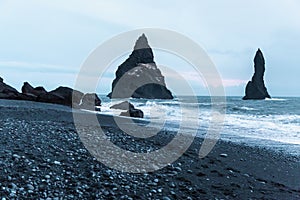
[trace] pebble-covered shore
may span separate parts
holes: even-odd
[[[0,198],[5,199],[162,199],[166,200],[171,199],[300,199],[300,169],[299,158],[272,152],[268,150],[250,147],[219,141],[210,154],[202,159],[198,159],[198,152],[202,139],[196,139],[187,152],[176,162],[155,172],[139,174],[124,173],[107,167],[91,156],[84,146],[79,138],[75,128],[70,110],[62,108],[58,109],[43,109],[43,105],[36,106],[3,106],[3,99],[0,113]],[[108,126],[103,128],[115,143],[128,148],[136,150],[142,146],[124,143],[124,136],[116,127]],[[170,139],[170,134],[166,132],[161,132],[162,138],[158,141],[153,141],[152,146],[160,146]]]

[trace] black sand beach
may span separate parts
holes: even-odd
[[[8,199],[165,199],[296,199],[300,199],[300,158],[291,156],[265,149],[246,146],[228,142],[219,141],[209,155],[202,159],[197,158],[202,139],[198,137],[181,158],[174,163],[164,168],[154,172],[143,174],[133,174],[121,172],[108,168],[91,156],[80,140],[75,128],[70,108],[54,105],[29,102],[0,100],[0,132],[1,136],[0,145],[0,197]],[[134,141],[140,144],[125,142],[127,140],[119,129],[109,122],[111,117],[99,116],[99,120],[114,143],[133,151],[141,151],[142,141]],[[159,147],[167,143],[171,138],[173,134],[162,131],[159,135],[159,139],[144,142],[149,146]]]

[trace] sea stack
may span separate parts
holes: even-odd
[[[135,98],[158,99],[173,99],[172,93],[167,89],[164,77],[161,72],[158,68],[154,61],[154,56],[145,34],[142,34],[138,39],[135,44],[134,49],[128,59],[119,66],[115,74],[116,76],[112,84],[112,90],[107,96],[111,98]],[[117,85],[121,78],[122,80],[119,85]]]
[[[260,49],[258,49],[255,56],[254,61],[254,69],[255,71],[251,81],[248,82],[245,91],[245,95],[243,98],[243,100],[261,100],[267,98],[271,98],[267,91],[267,90],[264,83],[264,79],[265,65],[265,61],[262,53]]]

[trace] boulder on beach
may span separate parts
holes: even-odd
[[[134,108],[131,108],[129,109],[125,112],[121,112],[120,116],[125,116],[129,117],[142,118],[144,117],[144,114],[142,110]]]
[[[14,99],[18,97],[19,93],[17,90],[10,86],[4,83],[3,77],[2,79],[0,76],[0,98],[3,99]]]
[[[112,91],[108,95],[108,97],[113,98],[127,98],[131,97],[135,98],[158,99],[173,99],[171,91],[167,89],[164,77],[154,61],[154,58],[152,50],[148,43],[147,37],[143,33],[143,35],[139,37],[135,44],[134,49],[128,59],[119,66],[116,72],[116,76],[112,84]]]
[[[22,89],[22,93],[20,93],[14,88],[8,85],[3,82],[3,78],[0,77],[0,99],[20,100],[37,101],[37,102],[50,103],[63,105],[75,108],[82,108],[90,110],[94,110],[101,111],[95,106],[101,106],[101,101],[99,97],[95,93],[91,93],[85,94],[79,91],[75,90],[71,88],[61,86],[52,91],[48,92],[41,86],[33,88],[28,82],[24,82]]]
[[[110,109],[115,109],[124,110],[128,110],[134,108],[133,104],[129,103],[128,101],[124,101],[124,102],[119,103],[111,106]]]
[[[267,90],[264,83],[265,61],[262,53],[260,49],[259,48],[258,51],[256,53],[254,60],[254,67],[255,71],[251,81],[249,81],[246,87],[245,91],[245,95],[243,98],[243,100],[258,100],[267,98],[271,98],[267,91]]]
[[[3,78],[0,78],[0,99],[4,99],[17,100],[33,100],[35,99],[31,97],[20,93],[14,88],[8,85],[3,82]]]
[[[53,94],[60,96],[64,98],[64,104],[70,106],[74,105],[73,104],[77,105],[80,104],[81,99],[82,99],[84,94],[81,92],[77,90],[70,88],[61,86],[56,89],[48,93]]]
[[[134,107],[134,105],[127,101],[125,101],[114,105],[110,107],[110,109],[114,109],[125,110],[125,111],[120,113],[120,116],[125,116],[129,117],[142,118],[144,117],[144,115],[143,111]]]
[[[84,95],[81,100],[80,108],[85,109],[91,110],[100,111],[100,109],[96,107],[102,106],[101,105],[101,101],[97,94],[93,93],[88,93]]]
[[[61,86],[57,88],[56,89],[46,93],[42,94],[37,97],[37,101],[40,102],[52,103],[57,104],[65,105],[67,106],[74,107],[78,106],[80,102],[83,95],[83,93],[79,91],[75,90],[71,88]]]
[[[30,95],[36,98],[37,97],[40,95],[44,94],[48,93],[47,92],[44,88],[40,86],[35,88],[28,83],[29,82],[24,82],[24,83],[21,89],[22,93],[26,95]]]

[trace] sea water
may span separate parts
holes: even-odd
[[[223,108],[225,112],[219,139],[253,146],[257,146],[269,148],[291,154],[300,156],[300,97],[282,97],[263,100],[249,100],[245,101],[238,97],[227,97],[221,102],[216,103]],[[207,132],[212,123],[212,110],[213,104],[210,97],[202,97],[204,96],[194,97],[183,96],[170,100],[128,99],[137,108],[143,110],[145,117],[145,121],[151,121],[153,125],[164,123],[166,129],[173,131],[178,131],[179,124],[184,129],[185,133],[190,134],[196,132],[198,137],[207,137]],[[71,112],[70,108],[64,106],[24,101],[14,101],[0,100],[0,106],[50,109],[54,109]],[[110,106],[125,100],[121,99],[111,100],[104,95],[100,95],[102,101],[101,114],[114,115],[120,115],[121,110],[116,110],[110,109]]]
[[[235,142],[270,148],[296,155],[300,155],[300,97],[282,97],[263,100],[244,100],[240,97],[227,97],[222,101],[217,103],[225,109],[224,120],[220,134],[220,139]],[[197,131],[198,136],[206,136],[205,134],[212,122],[212,111],[213,103],[210,97],[200,96],[196,97],[180,96],[172,100],[128,99],[136,108],[141,109],[144,113],[146,120],[160,122],[167,121],[170,129],[177,127],[181,123],[182,127],[188,128]],[[102,104],[101,113],[112,115],[119,115],[121,111],[110,109],[111,105],[124,101],[124,99],[111,100],[101,94]]]

